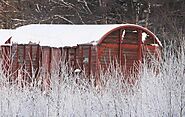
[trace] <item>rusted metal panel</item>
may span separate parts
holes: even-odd
[[[139,32],[135,31],[126,30],[125,33],[122,43],[125,44],[138,44],[138,33]]]
[[[108,35],[104,41],[101,43],[110,43],[119,44],[120,39],[118,38],[120,37],[119,34],[120,33],[119,30],[117,30]]]
[[[101,69],[107,69],[111,62],[112,63],[116,65],[118,62],[121,67],[130,71],[130,69],[134,69],[134,64],[139,64],[139,62],[137,62],[142,60],[142,32],[141,30],[135,31],[137,30],[128,30],[127,28],[127,30],[119,30],[119,33],[117,33],[117,38],[119,41],[119,43],[111,43],[111,41],[104,41],[108,38],[105,37],[105,38],[99,46],[99,58]],[[124,31],[125,34],[123,36],[123,31]],[[108,34],[107,37],[109,37],[110,36]],[[109,34],[112,35],[112,33]],[[116,37],[116,35],[113,36]],[[110,40],[109,38],[107,39]],[[107,43],[104,43],[105,42]]]
[[[41,46],[37,45],[36,56],[36,62],[35,60],[36,65],[35,68],[36,66],[35,71],[36,69],[35,76],[35,77],[39,77],[40,63],[41,63],[40,58],[41,60],[41,52],[40,47]]]
[[[24,44],[23,46],[23,68],[22,66],[23,72],[23,79],[27,78],[26,77],[25,68],[26,70],[26,64],[25,66],[26,62],[26,48]]]
[[[48,74],[49,70],[48,67],[49,69],[49,64],[47,63],[51,62],[49,60],[50,54],[49,56],[50,52],[50,48],[46,46],[43,46],[42,49],[42,74]]]
[[[94,50],[93,45],[89,44],[84,44],[82,45],[78,45],[77,48],[78,51],[76,51],[77,55],[77,61],[76,59],[77,63],[77,67],[76,68],[80,69],[86,72],[87,75],[90,76],[92,69],[92,65],[97,64],[93,61],[96,61],[96,56],[94,54]],[[95,63],[92,63],[93,62]]]
[[[17,45],[15,44],[13,44],[11,49],[11,53],[10,58],[12,58],[11,63],[12,68],[11,73],[12,71],[11,75],[12,73],[12,78],[15,79],[17,78],[18,72],[17,74],[18,62],[18,57],[17,52],[18,54],[17,49]]]
[[[67,63],[69,60],[69,51],[70,47],[64,47],[64,58]]]
[[[32,57],[33,59],[32,54],[32,45],[29,45],[30,49],[29,47],[30,52],[29,50],[30,63],[29,69],[30,73],[31,74],[29,74],[31,78],[32,76],[32,59],[33,61]]]
[[[52,48],[51,62],[51,68],[52,70],[50,71],[55,71],[59,69],[59,65],[61,58],[62,54],[61,56],[61,49],[57,48]]]
[[[88,49],[89,49],[88,55],[89,53],[88,57],[89,61],[88,62],[89,66],[88,64],[88,74],[90,77],[91,73],[91,68],[92,62],[91,62],[92,60],[91,56],[92,58],[92,49],[90,45]]]
[[[90,59],[91,62],[90,61],[91,64],[91,75],[94,75],[94,77],[97,71],[96,67],[97,63],[97,47],[95,46],[91,46],[91,56],[90,54],[91,58],[91,61]]]
[[[83,46],[83,70],[86,72],[87,75],[89,75],[90,74],[90,66],[91,66],[90,64],[92,63],[90,63],[91,61],[88,61],[92,59],[88,57],[91,57],[91,53],[89,53],[90,51],[89,50],[90,49],[90,46]],[[89,66],[90,65],[90,66]]]
[[[140,29],[138,32],[138,61],[141,62],[142,60],[142,31]]]
[[[12,80],[15,79],[13,80],[17,79],[18,76],[23,78],[21,79],[29,82],[28,78],[27,80],[24,78],[29,77],[31,77],[32,73],[32,67],[33,69],[33,70],[38,69],[39,66],[38,65],[39,62],[38,61],[39,58],[37,54],[38,46],[39,45],[32,45],[16,44],[12,44],[8,51],[9,51],[8,53],[6,52],[2,55],[4,56],[3,59],[5,60],[2,60],[7,62],[6,67],[8,66],[10,67],[6,68],[6,71],[8,71],[8,74],[12,76]],[[3,47],[2,47],[3,51],[7,49]],[[10,53],[9,54],[9,55],[6,54]]]
[[[48,61],[47,65],[48,63],[48,72],[50,75],[51,71],[51,67],[52,55],[52,48],[49,48],[49,52]]]
[[[75,66],[76,60],[75,48],[77,47],[71,47],[69,50],[69,61],[70,65],[69,63],[70,67],[72,67],[74,70]]]
[[[153,58],[154,60],[154,58],[158,60],[162,59],[161,58],[161,51],[160,47],[153,46],[149,45],[144,45],[143,48],[143,55],[144,53],[143,58],[147,61],[151,61],[149,60]]]
[[[80,62],[79,60],[80,64],[80,68],[83,70],[83,61],[84,57],[83,59],[84,53],[83,47],[80,47]]]
[[[1,46],[1,50],[2,64],[3,62],[2,67],[3,72],[7,78],[11,73],[11,58],[10,60],[11,47],[6,45],[2,45],[4,46]]]

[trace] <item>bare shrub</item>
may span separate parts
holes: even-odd
[[[97,90],[87,79],[88,79],[83,72],[80,74],[73,74],[71,69],[67,67],[64,63],[61,63],[61,69],[60,76],[58,70],[54,71],[51,75],[51,86],[49,92],[45,93],[37,87],[25,87],[24,89],[20,88],[15,85],[9,85],[6,80],[2,73],[0,73],[0,115],[3,116],[62,116],[131,116],[145,117],[152,116],[181,116],[181,117],[185,115],[185,71],[185,56],[184,49],[185,49],[183,44],[178,48],[173,46],[173,44],[168,46],[164,45],[163,57],[161,61],[154,60],[151,62],[158,66],[157,68],[153,65],[147,65],[147,61],[143,63],[140,70],[140,76],[134,86],[131,86],[127,83],[123,83],[124,75],[119,68],[114,68],[110,66],[110,69],[100,75],[100,79],[102,79],[102,85],[101,90]],[[154,71],[158,70],[157,75]]]

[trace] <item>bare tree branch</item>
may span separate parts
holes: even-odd
[[[62,19],[70,23],[71,24],[75,24],[73,22],[64,17],[60,15],[54,15],[54,18],[57,17]]]

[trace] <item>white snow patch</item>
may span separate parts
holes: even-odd
[[[144,31],[142,34],[142,43],[143,41],[143,44],[146,39],[147,35]]]
[[[93,41],[96,42],[105,34],[112,29],[116,28],[114,27],[123,26],[119,24],[120,25],[114,24],[116,25],[55,25],[37,24],[33,24],[31,25],[23,26],[18,28],[14,30],[0,30],[0,36],[1,40],[0,42],[1,46],[5,41],[12,36],[12,42],[15,43],[24,44],[28,44],[30,41],[34,43],[38,43],[43,46],[63,47],[64,46],[75,46],[78,44],[80,44],[89,43]],[[95,44],[97,43],[92,43]]]
[[[79,69],[75,69],[74,72],[76,73],[80,73],[82,71]]]
[[[13,35],[13,33],[15,30],[1,29],[0,32],[0,45],[4,45],[7,40]]]
[[[157,44],[149,44],[152,46],[160,46]]]
[[[122,33],[122,41],[125,36],[125,29]]]

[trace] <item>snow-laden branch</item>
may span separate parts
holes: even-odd
[[[16,19],[11,19],[12,21],[16,21],[25,22],[27,20],[22,19],[18,19],[14,18]]]
[[[52,17],[57,17],[62,19],[70,23],[71,24],[75,24],[73,22],[66,18],[60,15],[55,15]]]
[[[9,6],[15,10],[18,11],[18,9],[12,5],[7,2],[8,1],[1,0],[1,2],[2,2],[8,6]]]
[[[79,0],[77,1],[83,3],[86,8],[84,9],[87,10],[91,15],[92,13],[92,11],[90,9],[86,0],[80,1],[82,0]]]
[[[66,2],[63,0],[55,1],[57,0],[51,0],[49,1],[59,5],[66,7],[72,7],[72,9],[75,5],[71,3],[67,2]]]

